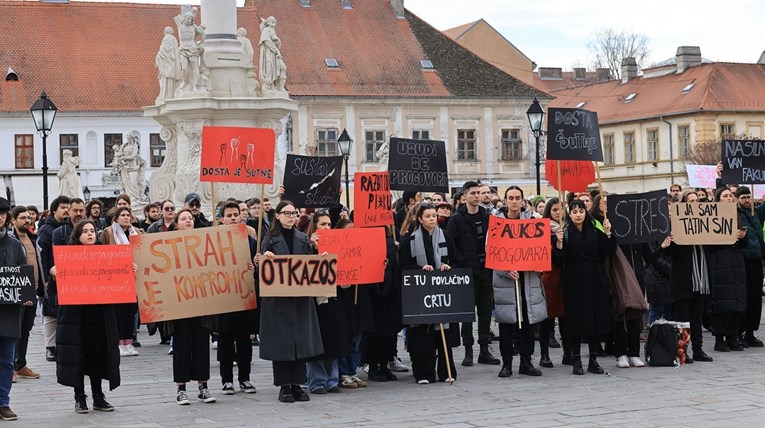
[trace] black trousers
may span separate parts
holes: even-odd
[[[566,336],[562,339],[569,341],[569,347],[571,350],[572,357],[576,360],[581,358],[581,345],[582,337],[575,335],[570,336]],[[600,339],[596,334],[591,336],[587,336],[586,339],[588,345],[588,349],[590,357],[596,357],[600,349]]]
[[[306,383],[307,377],[306,364],[305,360],[298,360],[294,361],[272,361],[273,370],[274,384],[275,386],[296,385],[300,385]]]
[[[440,331],[433,333],[438,335],[437,345],[433,352],[421,353],[409,353],[412,364],[412,371],[416,381],[425,379],[432,383],[435,382],[437,373],[439,382],[445,382],[448,378],[448,372],[446,364],[450,364],[452,378],[456,380],[457,376],[456,367],[454,363],[452,348],[447,345],[447,355],[444,355],[444,351],[440,336]]]
[[[377,337],[373,332],[363,332],[360,345],[361,353],[361,362],[368,364],[386,363],[392,361],[396,354],[397,346],[397,336],[387,337]]]
[[[133,339],[134,333],[137,310],[137,303],[128,303],[124,304],[115,304],[114,308],[117,321],[117,327],[119,336],[119,340],[124,340]]]
[[[763,282],[762,259],[745,259],[747,299],[746,312],[743,325],[740,328],[741,331],[750,334],[759,329],[761,319],[762,307],[762,290]]]
[[[536,325],[531,325],[524,321],[522,328],[518,329],[516,324],[499,323],[499,329],[500,345],[499,343],[500,352],[503,358],[512,358],[514,351],[513,335],[518,331],[517,346],[517,350],[521,357],[530,357],[534,352],[534,337],[533,332]]]
[[[201,325],[200,316],[172,321],[173,325],[173,375],[175,383],[185,383],[191,380],[206,381],[210,379],[210,368],[209,331]]]
[[[640,335],[642,328],[642,317],[629,320],[615,321],[612,330],[614,345],[615,356],[620,356],[625,355],[629,357],[640,357]]]
[[[96,376],[90,376],[91,391],[94,396],[99,395],[103,395],[102,387],[101,383],[102,379]],[[79,395],[84,395],[85,393],[84,387],[74,387],[74,391],[75,397]],[[83,377],[83,385],[84,383],[84,375]]]
[[[19,370],[23,368],[27,365],[26,357],[28,346],[30,332],[34,325],[36,309],[36,301],[34,306],[22,306],[21,325],[20,337],[17,343],[14,361],[14,370]]]
[[[252,344],[250,337],[248,326],[237,326],[231,331],[219,333],[218,340],[218,356],[220,372],[222,383],[233,382],[233,365],[234,359],[236,359],[238,370],[238,379],[240,383],[246,381],[250,380],[252,356]]]
[[[673,321],[690,322],[690,331],[693,350],[701,349],[703,344],[702,327],[702,319],[706,300],[706,296],[694,291],[690,299],[676,299],[672,306],[673,312]]]
[[[474,279],[474,286],[475,302],[477,310],[478,326],[478,343],[482,345],[491,343],[490,322],[491,324],[491,313],[493,309],[493,289],[491,271],[483,269],[482,275]],[[461,330],[462,342],[465,347],[472,347],[475,341],[473,335],[473,327],[472,323],[462,323]]]
[[[713,331],[716,338],[721,338],[725,336],[729,337],[733,337],[737,336],[739,331],[741,318],[742,313],[731,313],[727,314],[714,314]]]

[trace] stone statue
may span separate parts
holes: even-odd
[[[143,192],[145,185],[145,170],[146,164],[139,154],[139,145],[140,135],[137,131],[133,131],[128,134],[126,142],[114,150],[114,159],[112,164],[113,172],[119,176],[121,185],[127,195],[129,195],[134,206],[140,206],[145,203],[146,198]]]
[[[237,32],[237,38],[242,45],[243,50],[245,59],[247,64],[249,65],[253,64],[254,56],[254,50],[253,46],[251,42],[247,37],[247,32],[245,28],[239,28]]]
[[[274,95],[273,92],[286,92],[285,85],[287,76],[286,73],[286,66],[283,60],[280,52],[281,42],[275,31],[276,19],[272,16],[264,20],[261,18],[260,57],[259,67],[261,87],[265,96]]]
[[[60,170],[57,175],[59,179],[59,196],[67,196],[71,198],[83,198],[82,188],[76,168],[80,165],[80,159],[76,156],[72,156],[72,151],[66,148],[63,152],[63,157]]]
[[[207,92],[203,84],[200,71],[204,66],[202,52],[203,54],[202,44],[205,35],[204,33],[205,27],[194,24],[197,9],[187,5],[182,5],[180,14],[174,17],[178,30],[180,42],[178,53],[180,68],[181,82],[176,92],[176,97],[180,98],[185,96],[189,96],[203,94]]]
[[[178,49],[178,44],[176,39],[173,35],[173,29],[169,26],[164,29],[164,37],[155,59],[155,63],[159,73],[158,77],[160,86],[160,91],[155,103],[158,104],[167,99],[173,99],[181,77],[180,74],[181,67],[179,63]]]

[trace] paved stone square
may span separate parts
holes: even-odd
[[[612,357],[598,360],[610,375],[572,376],[570,366],[560,366],[561,349],[551,349],[555,369],[543,369],[543,376],[536,378],[517,375],[517,357],[512,378],[497,378],[498,366],[477,365],[467,368],[458,365],[458,381],[453,385],[442,384],[416,385],[410,372],[401,374],[397,382],[371,383],[366,389],[346,390],[341,394],[313,395],[308,403],[283,404],[277,401],[277,388],[271,386],[271,363],[255,358],[252,379],[258,390],[257,394],[222,396],[215,351],[211,350],[211,389],[218,401],[212,405],[193,401],[190,406],[176,406],[171,363],[167,345],[159,345],[158,335],[149,338],[143,326],[139,336],[141,356],[124,358],[121,365],[122,384],[116,391],[106,392],[108,401],[117,408],[113,413],[92,412],[84,415],[74,414],[72,389],[56,384],[54,363],[45,361],[41,330],[36,324],[30,341],[29,366],[42,374],[38,380],[20,379],[11,392],[11,406],[20,418],[15,425],[45,427],[77,426],[122,427],[165,427],[203,425],[215,427],[244,426],[288,427],[319,426],[421,427],[434,425],[452,427],[493,426],[543,427],[554,426],[684,426],[705,427],[728,426],[762,426],[765,419],[765,348],[749,349],[743,352],[720,353],[712,351],[714,339],[705,331],[705,350],[716,359],[711,363],[697,363],[679,368],[643,368],[617,369]],[[463,354],[461,349],[454,354],[459,365]],[[401,349],[400,354],[408,365],[408,355]],[[194,391],[196,386],[190,382],[187,390]],[[493,348],[498,357],[498,347],[496,343]]]

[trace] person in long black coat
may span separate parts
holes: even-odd
[[[315,305],[315,299],[311,297],[262,297],[261,302],[260,358],[273,362],[274,385],[280,387],[279,400],[283,402],[308,401],[310,395],[299,386],[306,381],[306,360],[324,352]],[[261,246],[261,254],[256,255],[256,264],[259,257],[272,258],[277,255],[308,255],[312,253],[308,236],[294,227],[299,213],[291,202],[282,200],[275,209],[275,219],[269,232],[263,239]]]
[[[452,379],[456,379],[457,373],[453,357],[452,348],[460,345],[460,336],[459,323],[452,323],[444,326],[444,332],[447,344],[447,354],[445,354],[440,331],[440,325],[407,325],[407,347],[412,363],[412,369],[415,380],[422,385],[435,382],[437,373],[439,382],[444,382],[449,378],[446,364],[450,364]],[[446,271],[451,269],[450,263],[455,253],[453,240],[438,227],[437,212],[434,206],[422,204],[416,214],[418,225],[413,233],[406,236],[399,245],[399,264],[402,270]],[[433,242],[435,238],[438,248],[434,248]],[[418,253],[417,248],[423,250]]]
[[[671,260],[668,256],[664,255],[661,246],[661,241],[648,242],[649,248],[653,255],[651,260],[646,267],[645,276],[646,292],[647,300],[649,304],[649,324],[661,318],[670,319],[672,299],[670,283],[671,271],[672,271]]]
[[[569,206],[569,214],[570,222],[553,236],[552,258],[555,265],[560,267],[564,306],[566,310],[566,336],[563,340],[568,340],[574,362],[573,373],[579,375],[584,373],[580,357],[581,337],[587,338],[590,353],[588,371],[599,375],[605,372],[596,361],[597,353],[600,347],[599,338],[611,330],[612,322],[611,300],[609,292],[610,283],[603,260],[615,254],[617,245],[616,238],[612,235],[610,222],[606,219],[602,222],[605,234],[595,227],[583,201],[574,199]]]
[[[88,409],[84,387],[84,376],[89,376],[93,401],[93,409],[103,411],[113,411],[114,407],[106,401],[101,384],[102,379],[108,380],[110,391],[120,386],[120,358],[117,322],[113,305],[60,305],[58,313],[56,335],[57,356],[56,363],[57,382],[74,388],[75,396],[75,413],[88,413]],[[96,227],[93,221],[85,220],[75,225],[69,245],[94,245],[96,241]],[[57,270],[54,266],[50,272],[55,277]]]

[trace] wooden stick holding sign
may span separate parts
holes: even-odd
[[[451,360],[449,357],[449,351],[448,346],[445,335],[444,328],[444,324],[440,322],[440,333],[442,341],[442,345],[444,350],[444,356],[446,360],[447,372],[448,377],[446,380],[451,386],[455,380],[452,375],[451,364]]]
[[[519,280],[515,279],[516,306],[517,310],[517,316],[518,328],[521,329],[522,327],[522,319],[523,321],[522,312],[522,304],[521,297]],[[518,274],[520,275],[520,271]]]
[[[559,220],[559,224],[562,228],[566,215],[566,207],[564,198],[565,194],[563,190],[562,184],[561,163],[560,161],[556,162],[557,170],[558,178],[557,176],[558,186],[559,200],[561,207],[561,211]]]
[[[261,249],[260,250],[262,239],[262,234],[263,224],[265,220],[265,212],[263,209],[264,191],[264,185],[261,185],[260,190],[260,204],[258,221],[257,240],[256,253],[260,253]]]
[[[603,216],[604,220],[607,219],[607,211],[605,206],[606,205],[602,203],[603,199],[603,188],[600,171],[599,169],[598,162],[594,162],[597,176],[598,187],[599,191],[599,195],[601,195],[601,203],[599,209],[600,209]]]
[[[218,224],[218,219],[216,211],[216,207],[217,203],[216,199],[215,184],[214,182],[211,182],[211,202],[212,212],[213,222],[213,226],[217,226]]]

